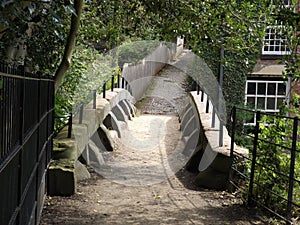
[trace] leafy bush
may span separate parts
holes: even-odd
[[[248,126],[244,124],[237,124],[236,136],[235,141],[238,145],[241,145],[249,149],[249,156],[250,160],[244,160],[235,163],[234,167],[243,173],[245,177],[235,176],[234,181],[239,184],[244,200],[247,201],[249,194],[259,205],[263,205],[283,216],[287,215],[287,202],[289,187],[289,182],[291,159],[291,154],[293,130],[293,119],[274,115],[263,115],[259,122],[258,144],[257,145],[256,156],[253,185],[253,192],[249,193],[249,183],[244,179],[247,177],[250,178],[250,174],[252,163],[253,153],[254,127]],[[300,156],[298,151],[300,150],[300,143],[299,140],[296,144],[295,176],[293,195],[293,202],[299,205],[300,203]],[[292,216],[295,218],[300,216],[300,212],[299,207],[293,205],[292,212]],[[237,115],[240,121],[244,121],[245,116],[241,115]],[[298,128],[298,137],[300,133]]]
[[[118,71],[118,68],[111,66],[115,64],[111,55],[104,55],[100,54],[94,49],[79,45],[76,49],[73,56],[72,61],[72,65],[70,69],[64,79],[63,83],[57,92],[55,98],[55,111],[56,115],[66,115],[70,113],[79,105],[84,101],[88,101],[87,97],[91,97],[91,93],[94,89],[102,93],[102,86],[103,82]],[[61,120],[65,124],[67,119],[61,119],[57,123],[55,127],[56,131],[61,125]]]
[[[155,48],[161,43],[158,41],[138,41],[130,42],[132,41],[128,41],[124,43],[121,46],[116,49],[118,53],[118,64],[121,69],[125,63],[134,63],[138,62],[147,56],[152,52],[156,49]]]
[[[293,129],[293,119],[270,116],[263,116],[260,122],[260,127],[259,140],[257,151],[257,155],[256,168],[254,176],[254,183],[256,184],[254,187],[253,197],[266,206],[277,212],[284,214],[286,213],[287,203],[283,198],[287,199],[288,195],[290,170],[292,141]],[[295,179],[296,179],[294,187],[294,196],[293,201],[300,205],[300,198],[299,200],[300,190],[299,184],[300,176],[300,155],[296,153],[295,170]],[[300,215],[299,208],[295,207],[293,211],[295,217]],[[296,142],[296,149],[300,149],[300,142]],[[298,136],[300,133],[298,129]],[[275,195],[271,192],[277,193]]]

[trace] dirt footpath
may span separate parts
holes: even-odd
[[[74,225],[91,224],[95,225],[112,224],[141,224],[148,225],[169,224],[174,225],[201,224],[205,225],[230,224],[248,225],[253,224],[265,224],[257,213],[244,207],[241,200],[233,194],[203,189],[194,186],[193,182],[195,174],[188,173],[179,162],[180,167],[174,167],[174,161],[180,158],[178,154],[170,160],[180,138],[179,123],[177,115],[177,111],[183,104],[186,93],[184,89],[185,74],[169,65],[154,79],[152,87],[138,106],[140,110],[140,115],[129,122],[124,134],[126,138],[117,143],[115,151],[103,153],[105,164],[91,170],[92,178],[78,183],[77,193],[69,197],[47,197],[42,216],[41,224],[63,224]]]
[[[160,224],[182,225],[187,224],[219,225],[232,224],[246,225],[255,224],[265,224],[255,212],[243,207],[240,200],[233,195],[226,192],[219,192],[200,189],[195,187],[190,183],[192,179],[193,175],[183,170],[178,172],[175,176],[165,181],[158,184],[146,186],[127,186],[115,183],[102,177],[96,173],[92,173],[92,179],[79,183],[77,193],[70,197],[47,197],[41,223],[42,225],[51,224],[66,224],[71,225],[91,224],[95,225],[110,224],[151,224],[155,225]]]

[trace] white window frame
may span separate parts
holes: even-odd
[[[287,55],[291,53],[291,52],[288,47],[287,41],[287,37],[283,37],[282,34],[282,29],[284,29],[284,26],[282,25],[275,25],[271,26],[268,26],[266,30],[266,34],[264,40],[264,44],[262,48],[262,55]]]
[[[287,38],[286,36],[282,36],[282,32],[284,28],[284,24],[280,24],[276,21],[275,20],[275,24],[267,27],[266,30],[266,34],[264,40],[264,44],[262,48],[262,55],[278,55],[282,56],[283,55],[288,55],[292,53],[288,47]],[[292,1],[288,0],[284,3],[286,4],[282,7],[291,8],[293,7]]]
[[[263,111],[261,112],[277,113],[279,112],[279,108],[277,107],[278,99],[281,99],[286,100],[287,98],[288,89],[288,84],[281,80],[250,80],[250,79],[246,81],[245,96],[245,103],[246,107],[248,103],[248,98],[254,98],[255,100],[254,105],[254,109],[258,110],[256,109]],[[270,98],[275,99],[274,107],[276,108],[272,109],[268,109],[267,107],[267,103],[268,99],[272,99]],[[268,94],[268,85],[270,84],[275,84],[275,95],[273,94]],[[248,94],[248,87],[250,83],[255,84],[255,93],[253,94]],[[285,92],[283,95],[278,93],[278,85],[280,84],[284,84],[285,86]],[[264,94],[259,94],[258,91],[258,84],[265,84],[265,90]],[[264,107],[263,109],[258,107],[258,98],[264,98]],[[254,117],[254,121],[245,123],[245,125],[255,125],[256,119]]]

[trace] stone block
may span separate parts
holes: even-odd
[[[121,106],[118,104],[117,105],[113,107],[112,111],[116,117],[117,119],[117,120],[125,122],[126,120],[127,122],[127,118],[125,113]]]
[[[216,157],[213,161],[210,166],[212,168],[216,171],[224,173],[229,173],[229,172],[231,165],[231,161],[230,157],[223,154],[218,153]]]
[[[54,139],[53,154],[52,158],[55,160],[60,159],[77,159],[77,151],[76,144],[74,139],[58,139],[60,140]]]
[[[48,194],[51,195],[69,196],[74,194],[76,190],[75,166],[75,160],[63,159],[59,159],[61,160],[52,160],[48,170]]]
[[[226,190],[226,189],[228,185],[228,174],[226,173],[221,173],[217,171],[216,171],[209,167],[207,170],[199,172],[195,180],[195,184],[202,187],[210,189],[219,190]]]
[[[77,160],[75,163],[75,175],[76,181],[79,181],[89,179],[91,178],[91,176],[85,165],[84,165],[79,161]]]

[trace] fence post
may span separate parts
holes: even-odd
[[[213,106],[212,116],[212,120],[211,127],[214,128],[215,126],[215,118],[216,112],[215,111],[215,107]]]
[[[106,96],[106,82],[104,82],[103,87],[103,98],[107,97]]]
[[[121,85],[123,86],[121,86],[124,90],[125,83],[125,79],[126,78],[122,77],[122,82],[121,80],[122,84]]]
[[[254,177],[255,169],[256,159],[258,143],[259,126],[260,116],[261,118],[261,113],[262,112],[258,111],[256,113],[256,119],[255,134],[253,146],[252,158],[251,167],[250,177],[249,186],[248,204],[251,205],[252,205],[253,201],[252,199],[253,197],[253,189]]]
[[[219,136],[219,147],[222,147],[223,145],[223,136],[224,128],[223,123],[221,118],[221,114],[220,117],[220,121]]]
[[[230,158],[233,159],[234,153],[235,134],[236,118],[236,107],[234,106],[232,110],[231,118],[232,122],[231,120],[232,123],[231,128],[231,141],[230,154]]]
[[[120,75],[118,73],[117,78],[117,88],[120,88]]]
[[[96,109],[96,105],[97,91],[95,90],[93,90],[93,109]]]
[[[290,221],[291,221],[292,215],[292,205],[293,197],[294,179],[295,168],[296,152],[297,137],[298,129],[298,121],[299,123],[298,117],[295,117],[293,120],[293,133],[292,140],[291,159],[290,165],[289,182],[288,196],[287,211],[287,219]],[[291,224],[291,222],[286,222],[288,223],[286,224]]]
[[[68,136],[66,137],[71,138],[72,129],[73,117],[73,113],[71,113],[69,114],[68,125]]]
[[[79,120],[79,124],[82,124],[83,116],[83,108],[84,106],[85,105],[81,104],[80,109]]]
[[[112,75],[111,80],[111,91],[115,90],[114,89],[114,75]]]
[[[204,91],[202,89],[201,94],[201,102],[205,101],[204,100]]]
[[[206,113],[210,112],[209,111],[209,99],[207,95],[206,109]]]

